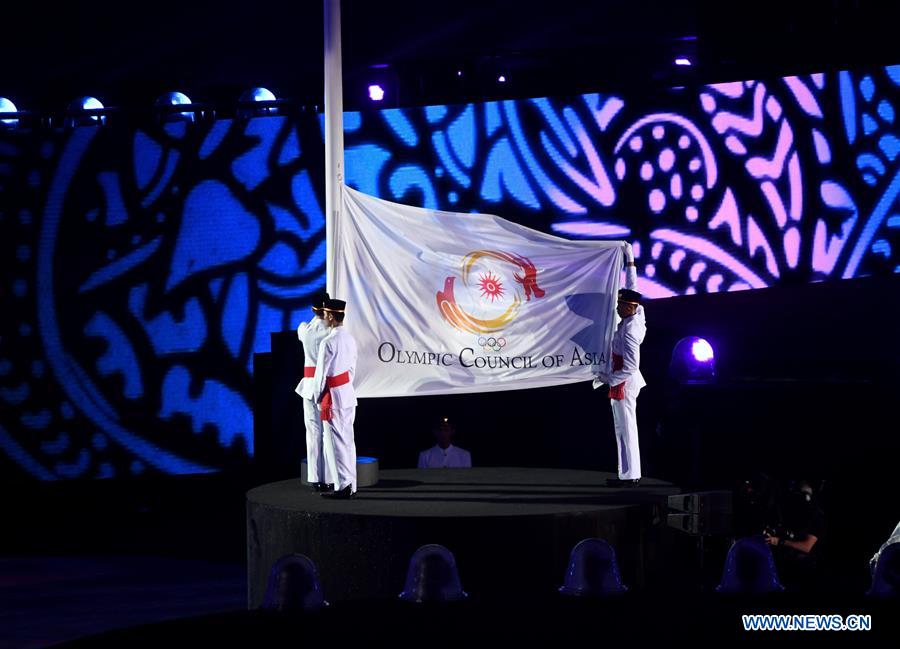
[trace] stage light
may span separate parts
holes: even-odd
[[[257,87],[245,92],[240,99],[247,101],[276,101],[276,96],[268,89],[261,87]]]
[[[463,76],[463,71],[461,70],[457,70],[457,77],[459,77]]]
[[[350,80],[351,85],[358,89],[355,99],[362,106],[373,102],[388,107],[396,105],[400,90],[399,76],[397,70],[387,63],[381,63],[372,65]]]
[[[68,112],[70,116],[68,122],[70,126],[79,126],[95,124],[105,124],[106,116],[99,114],[84,114],[83,111],[92,111],[104,109],[104,105],[97,98],[90,96],[83,96],[70,103]]]
[[[189,97],[183,93],[177,92],[169,92],[159,97],[155,102],[156,106],[160,107],[180,105],[191,105],[192,103]],[[162,117],[164,121],[194,121],[194,113],[190,111],[182,112],[165,112]]]
[[[678,382],[691,384],[700,383],[712,383],[715,379],[716,374],[714,349],[707,340],[695,336],[691,336],[682,339],[676,344],[672,354],[669,370],[670,377]]]
[[[699,338],[693,342],[691,349],[694,359],[702,363],[708,362],[714,359],[714,353],[712,347],[706,340]]]
[[[276,115],[278,108],[264,104],[277,101],[276,96],[269,90],[263,87],[255,87],[243,93],[240,98],[240,108],[238,112],[239,116],[244,117],[251,117],[261,115]],[[253,105],[258,102],[264,105]]]
[[[10,100],[4,97],[0,97],[0,113],[16,113],[18,111],[14,103]],[[4,119],[0,120],[0,124],[6,127],[13,128],[17,127],[20,120],[16,119]]]
[[[507,80],[505,76],[506,75],[500,75],[498,78],[498,82],[501,83],[505,83]]]
[[[675,65],[682,66],[691,66],[692,64],[691,60],[689,58],[685,57],[677,57],[675,60]]]

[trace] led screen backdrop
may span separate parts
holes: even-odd
[[[135,126],[123,123],[54,132],[0,131],[0,254],[4,269],[0,291],[0,448],[8,476],[53,479],[209,472],[245,465],[252,452],[252,353],[268,351],[270,332],[291,329],[307,315],[310,295],[324,285],[323,154],[321,119],[308,113],[237,120]],[[636,97],[597,95],[391,110],[345,116],[347,183],[388,200],[451,210],[491,212],[534,228],[571,237],[625,238],[633,242],[640,266],[640,290],[653,297],[736,290],[898,272],[900,132],[894,112],[900,104],[900,66],[728,84]]]

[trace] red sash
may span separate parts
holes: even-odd
[[[624,394],[625,382],[623,382],[615,386],[610,386],[608,394],[609,399],[620,400],[624,399],[625,393]],[[624,365],[624,360],[623,356],[614,353],[612,354],[613,362],[613,371],[617,371],[623,369]]]
[[[304,369],[303,377],[306,378],[314,378],[316,366],[305,366]]]
[[[332,399],[330,389],[335,388],[350,382],[349,370],[334,376],[330,376],[326,378],[326,390],[321,402],[321,421],[331,421],[333,416]]]

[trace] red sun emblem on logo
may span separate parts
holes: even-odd
[[[508,292],[512,301],[503,313],[485,319],[467,311],[456,302],[454,288],[457,277],[452,275],[445,278],[443,289],[436,292],[437,307],[444,320],[459,331],[480,334],[487,334],[501,331],[514,320],[524,302],[544,297],[546,293],[538,284],[538,275],[540,271],[530,259],[502,251],[476,250],[463,257],[461,267],[461,280],[466,289],[475,289],[476,283],[470,281],[470,274],[479,273],[477,285],[481,292],[481,298],[486,301],[489,297],[491,302],[502,301]],[[501,283],[500,277],[484,266],[476,267],[478,263],[484,264],[489,259],[513,266],[518,272],[512,272],[512,280],[506,287]],[[479,268],[484,268],[484,272],[479,272]]]
[[[481,296],[486,299],[489,297],[492,303],[497,299],[502,299],[505,292],[499,277],[489,271],[479,276],[479,284],[481,291]]]

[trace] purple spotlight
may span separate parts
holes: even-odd
[[[380,85],[376,84],[368,85],[368,90],[369,98],[373,101],[381,101],[384,99],[385,91]]]
[[[498,78],[498,82],[503,83],[505,83],[507,79],[506,79],[505,75],[500,75]]]
[[[691,66],[692,64],[691,60],[689,58],[685,57],[677,57],[675,60],[675,65],[682,66]]]
[[[691,352],[694,359],[699,362],[704,363],[711,361],[714,357],[714,352],[712,347],[709,342],[701,338],[698,338],[692,343]]]
[[[696,384],[711,383],[715,381],[716,373],[716,364],[714,352],[711,344],[704,339],[694,336],[689,336],[678,341],[673,351],[669,368],[669,376],[678,382],[684,384]]]

